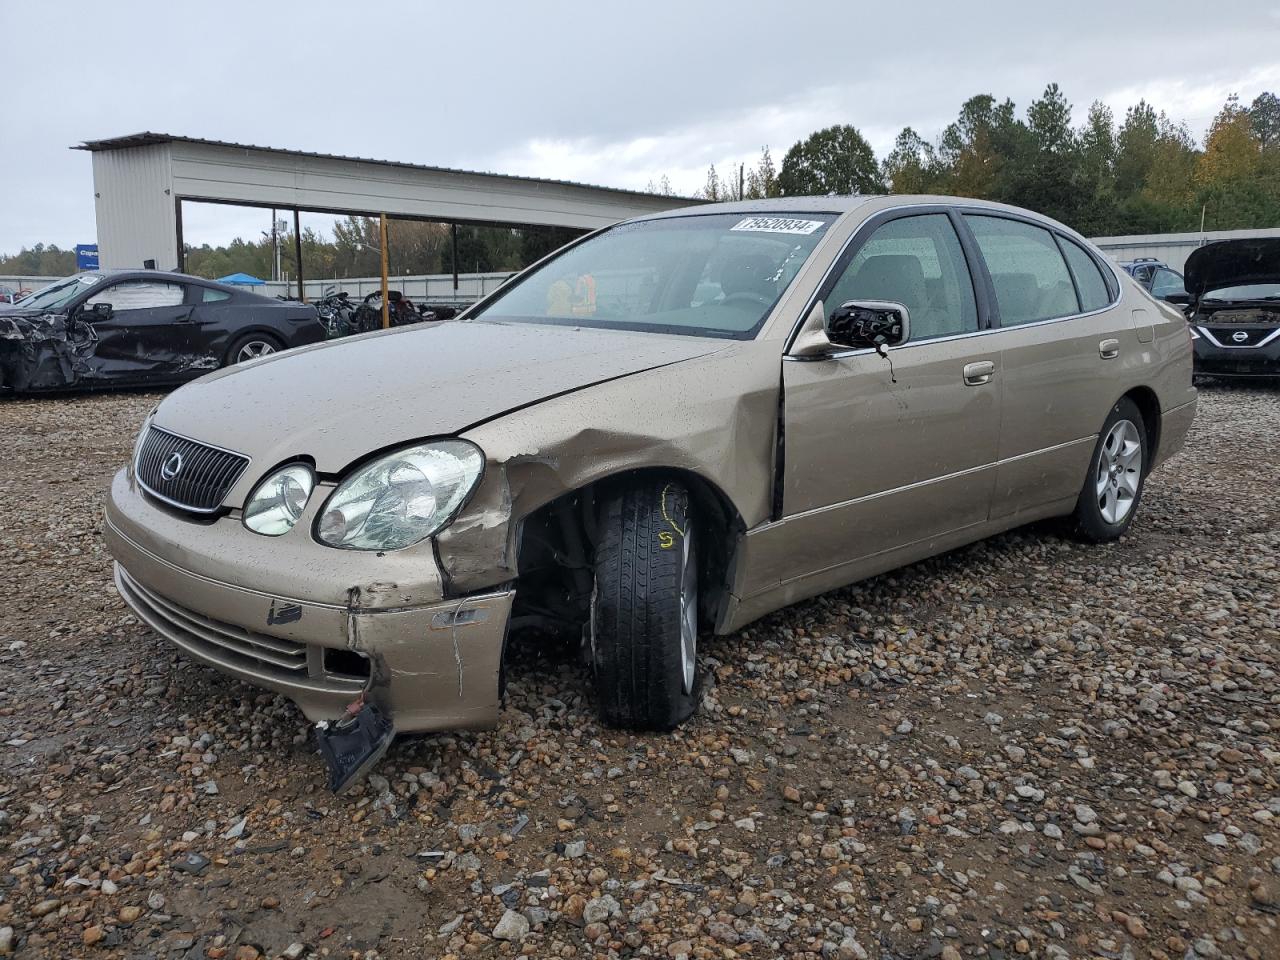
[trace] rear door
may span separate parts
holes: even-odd
[[[987,518],[994,477],[1000,423],[999,356],[984,327],[967,255],[952,215],[944,208],[914,208],[878,217],[860,231],[817,292],[827,316],[847,300],[888,300],[906,304],[910,315],[910,340],[882,357],[874,351],[855,350],[815,359],[787,357],[784,363],[784,484],[781,513],[790,534],[771,574],[784,582],[983,523]]]
[[[993,334],[993,347],[998,347],[1003,381],[1003,419],[992,518],[1005,518],[1055,505],[1064,509],[1080,494],[1098,431],[1120,394],[1120,371],[1141,349],[1135,320],[1113,306],[1119,295],[1118,284],[1093,253],[1069,237],[1028,218],[987,210],[965,212],[963,220],[976,242],[992,290],[998,331]]]
[[[110,304],[113,312],[109,319],[92,321],[99,342],[96,351],[102,378],[126,381],[170,378],[180,375],[187,367],[191,349],[191,305],[186,302],[186,287],[178,282],[148,278],[120,280],[104,286],[85,301],[84,307],[91,312],[98,303]]]

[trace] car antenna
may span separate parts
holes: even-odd
[[[891,383],[897,383],[893,362],[888,352],[884,343],[878,343],[875,347],[876,352],[889,363]]]

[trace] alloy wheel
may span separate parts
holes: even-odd
[[[1098,459],[1095,489],[1099,509],[1104,522],[1113,525],[1122,523],[1133,509],[1138,494],[1142,467],[1142,445],[1138,427],[1130,420],[1124,419],[1116,422],[1106,436]]]
[[[275,353],[277,349],[273,343],[263,340],[253,340],[244,344],[236,354],[235,363],[239,363]]]

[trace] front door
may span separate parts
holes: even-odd
[[[112,313],[109,319],[92,321],[99,342],[94,354],[100,378],[130,382],[169,378],[182,372],[190,360],[193,330],[189,321],[193,307],[185,303],[185,287],[180,283],[147,279],[127,279],[99,288],[84,304],[85,310],[92,311],[95,303],[111,304]]]
[[[992,493],[1000,429],[1000,356],[990,345],[969,262],[950,212],[932,207],[929,212],[892,215],[863,229],[866,239],[852,242],[818,292],[827,315],[848,300],[885,300],[903,303],[909,310],[910,340],[882,355],[862,349],[814,359],[787,358],[784,362],[784,486],[781,506],[789,554],[775,572],[780,582],[819,573],[986,522]]]

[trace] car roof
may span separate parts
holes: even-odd
[[[138,268],[110,268],[84,271],[81,272],[100,275],[106,278],[116,279],[128,277],[134,277],[177,280],[183,282],[190,282],[232,290],[236,288],[210,279],[186,274],[175,271],[153,270]]]
[[[1078,232],[1055,220],[1029,209],[996,202],[965,197],[922,194],[860,194],[856,195],[802,196],[721,202],[676,208],[636,218],[626,222],[639,222],[673,217],[718,214],[828,213],[842,215],[870,206],[869,213],[891,207],[940,205],[987,209],[1032,219],[1076,237],[1082,236]]]

